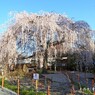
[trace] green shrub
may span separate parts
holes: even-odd
[[[47,95],[43,92],[39,92],[36,94],[41,95]]]
[[[36,92],[32,91],[30,91],[25,95],[36,95]]]
[[[40,69],[36,71],[38,72],[36,73],[42,74],[43,70],[42,69]]]
[[[26,90],[22,90],[20,91],[21,95],[27,95],[28,92],[30,92]]]

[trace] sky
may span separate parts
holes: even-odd
[[[0,26],[8,21],[9,17],[10,19],[9,13],[14,11],[19,12],[25,11],[30,12],[39,13],[40,11],[53,12],[59,13],[62,14],[66,14],[67,16],[75,21],[82,20],[86,21],[94,31],[95,29],[95,0],[0,0]],[[1,27],[0,29],[1,31]]]

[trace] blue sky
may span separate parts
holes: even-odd
[[[12,11],[19,11],[17,12],[23,11],[34,12],[38,12],[42,10],[44,11],[51,12],[55,12],[63,14],[65,13],[69,17],[76,21],[79,20],[83,20],[87,22],[91,27],[91,28],[95,30],[95,0],[0,0],[0,25],[6,22],[7,22],[7,21],[9,18],[9,12]]]

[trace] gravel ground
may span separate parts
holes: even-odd
[[[60,94],[58,95],[71,95],[66,93],[70,93],[70,92],[72,88],[72,82],[76,84],[76,86],[74,86],[75,90],[79,90],[78,85],[80,80],[80,85],[85,86],[90,89],[92,89],[92,79],[94,78],[94,74],[90,73],[86,73],[73,71],[66,71],[62,72],[58,72],[54,74],[43,74],[43,77],[44,75],[47,79],[51,80],[51,85],[50,83],[52,93],[54,91],[58,92],[59,90]],[[81,95],[83,94],[79,94],[79,92],[75,95]],[[79,76],[79,82],[78,79],[78,74]]]

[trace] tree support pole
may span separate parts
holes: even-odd
[[[2,90],[4,86],[4,77],[2,77]]]
[[[48,86],[47,93],[47,95],[50,95],[50,86]]]
[[[18,88],[17,95],[20,95],[20,84],[19,77],[17,83],[18,81]]]

